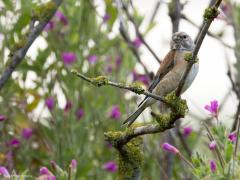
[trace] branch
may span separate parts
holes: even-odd
[[[29,33],[22,42],[21,47],[14,51],[12,55],[11,60],[9,60],[10,64],[9,65],[5,70],[2,75],[0,79],[0,90],[2,89],[7,81],[11,76],[12,73],[23,60],[28,50],[37,37],[40,35],[44,28],[50,20],[54,15],[58,7],[59,7],[63,0],[54,0],[42,5],[41,9],[42,8],[47,8],[42,10],[46,11],[49,10],[49,12],[46,12],[47,16],[39,20],[39,24],[38,25],[34,27],[34,26],[36,19],[33,18],[31,22],[30,23]],[[42,14],[39,14],[39,16],[42,16]]]
[[[218,10],[217,10],[220,5],[222,0],[216,0],[216,3],[205,10],[204,14],[204,18],[205,20],[200,32],[197,40],[196,45],[192,54],[191,60],[189,62],[187,68],[184,73],[182,78],[177,89],[176,94],[178,96],[179,96],[181,92],[188,74],[190,72],[191,68],[195,62],[196,58],[201,46],[204,39],[206,35],[211,24],[215,17],[217,17],[218,13]]]
[[[159,63],[161,64],[161,61],[156,54],[145,40],[139,29],[139,28],[133,17],[131,16],[125,3],[121,0],[122,7],[126,15],[129,20],[133,25],[135,29],[137,35],[140,39],[142,42],[154,57],[158,62]]]
[[[115,87],[128,90],[133,92],[137,94],[143,94],[147,96],[151,97],[159,101],[164,102],[164,103],[170,105],[168,106],[173,106],[168,102],[167,102],[165,98],[162,97],[155,94],[149,92],[145,90],[139,85],[135,83],[134,83],[130,85],[126,85],[122,83],[118,83],[114,82],[108,80],[107,77],[103,76],[99,76],[95,78],[91,78],[87,77],[73,69],[72,71],[71,69],[71,73],[94,85],[98,87],[106,85],[114,86]]]
[[[223,43],[221,44],[228,48],[233,49],[234,49],[234,47],[226,43],[217,35],[212,33],[213,32],[208,31],[207,34],[211,37],[217,40],[221,43]],[[185,17],[187,16],[183,14],[182,13],[181,18],[185,20],[195,27],[199,29],[201,28],[195,23],[187,17]]]

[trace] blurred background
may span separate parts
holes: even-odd
[[[21,172],[27,172],[33,175],[38,175],[38,169],[42,166],[52,167],[50,161],[53,160],[65,170],[73,158],[78,161],[77,172],[78,179],[115,179],[117,175],[117,160],[115,151],[104,139],[103,133],[110,130],[122,129],[121,124],[136,108],[143,96],[137,96],[133,93],[111,87],[105,87],[97,88],[74,76],[69,72],[73,68],[89,77],[104,75],[113,81],[130,83],[137,82],[147,88],[159,66],[158,59],[162,60],[169,50],[171,37],[173,29],[171,13],[175,12],[174,1],[142,0],[123,1],[103,0],[69,0],[63,2],[56,14],[30,48],[23,62],[19,65],[1,91],[0,98],[0,164],[6,166],[10,171]],[[158,179],[165,176],[164,173],[169,173],[174,177],[182,177],[176,172],[182,165],[178,159],[171,157],[171,162],[177,162],[166,171],[163,161],[165,157],[160,147],[160,143],[167,138],[173,139],[175,144],[186,144],[180,148],[185,148],[188,155],[196,151],[205,151],[201,146],[205,142],[201,135],[200,121],[204,120],[213,125],[216,121],[204,107],[212,100],[217,100],[220,106],[218,119],[230,129],[235,130],[236,120],[240,112],[239,101],[236,91],[239,91],[239,77],[240,7],[239,2],[227,0],[222,3],[220,14],[213,22],[199,52],[200,70],[197,77],[192,85],[182,97],[187,100],[189,107],[189,114],[183,119],[177,132],[173,130],[161,134],[144,136],[144,151],[145,161],[142,175],[144,179]],[[28,30],[34,8],[47,1],[33,0],[1,0],[0,5],[0,70],[2,74],[11,61],[11,55],[20,43],[24,43],[24,35]],[[203,21],[203,11],[210,4],[209,0],[196,1],[195,0],[181,1],[181,15],[179,30],[187,33],[195,40]],[[149,109],[137,121],[152,122]],[[126,4],[127,10],[122,7],[122,3]],[[157,105],[152,108],[157,111]],[[190,133],[186,133],[187,127]],[[120,23],[122,24],[120,33]]]

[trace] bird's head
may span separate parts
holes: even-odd
[[[191,51],[193,50],[195,46],[193,41],[189,35],[184,32],[177,32],[172,35],[171,45],[171,49],[176,50],[182,50]]]

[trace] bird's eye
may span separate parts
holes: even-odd
[[[184,34],[183,39],[186,39],[188,37],[185,35]]]

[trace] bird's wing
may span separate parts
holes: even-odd
[[[175,50],[171,50],[165,57],[161,64],[161,65],[155,76],[148,89],[149,92],[152,92],[153,90],[165,75],[174,67],[174,63],[175,55],[176,51]],[[146,96],[143,101],[141,101],[139,105],[137,106],[139,106],[146,100],[148,96]]]

